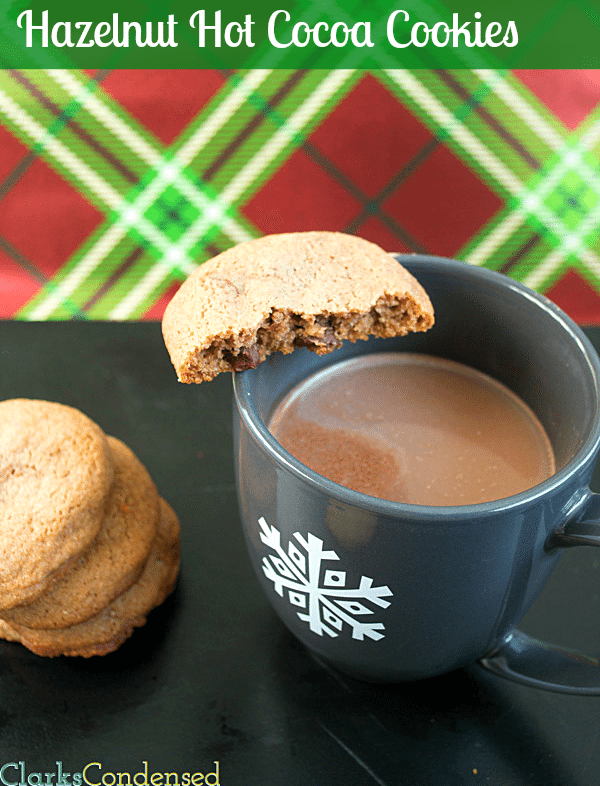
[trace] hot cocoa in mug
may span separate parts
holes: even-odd
[[[368,354],[340,362],[308,377],[279,403],[268,423],[270,431],[289,453],[318,473],[348,488],[387,500],[418,505],[460,505],[480,503],[511,496],[534,486],[553,475],[555,465],[552,447],[544,429],[530,408],[506,387],[485,374],[449,360],[417,353],[400,352]]]
[[[553,303],[501,274],[439,257],[397,257],[427,290],[436,311],[436,323],[427,333],[347,344],[329,355],[317,356],[305,350],[274,356],[256,368],[234,376],[236,464],[240,509],[249,553],[261,585],[282,621],[318,657],[354,677],[378,681],[411,680],[440,674],[476,661],[494,672],[529,685],[570,692],[600,694],[600,668],[597,661],[529,638],[516,627],[540,591],[566,544],[599,545],[598,498],[588,486],[600,445],[599,358],[581,330]]]

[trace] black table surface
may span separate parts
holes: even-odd
[[[171,502],[182,522],[182,573],[176,591],[115,654],[88,659],[38,657],[17,644],[0,642],[0,786],[77,786],[84,771],[89,783],[110,786],[220,783],[225,786],[452,786],[459,784],[546,786],[598,786],[600,782],[600,699],[557,694],[505,682],[475,666],[418,683],[383,686],[364,685],[321,667],[281,625],[263,596],[246,555],[240,525],[233,477],[230,375],[196,387],[177,384],[157,323],[44,323],[0,322],[0,398],[25,397],[59,401],[80,408],[107,432],[124,440],[146,464],[163,496]],[[544,591],[521,625],[530,634],[594,654],[600,652],[600,550],[578,548],[566,550]],[[586,331],[600,349],[600,329]]]

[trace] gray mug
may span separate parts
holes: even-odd
[[[300,349],[289,355],[275,354],[257,368],[234,375],[234,437],[239,506],[249,554],[264,592],[284,624],[317,656],[342,671],[363,680],[392,682],[430,677],[478,661],[493,672],[523,683],[565,692],[600,695],[600,664],[596,660],[534,640],[515,627],[536,598],[565,546],[577,544],[600,545],[600,496],[590,492],[589,482],[600,445],[599,389],[600,365],[597,354],[581,330],[556,305],[504,275],[456,261],[426,256],[397,256],[428,291],[436,312],[436,325],[427,333],[347,344],[325,357]],[[279,400],[308,375],[342,359],[380,351],[414,351],[449,358],[485,372],[508,386],[532,408],[550,436],[557,463],[557,474],[528,491],[501,500],[475,505],[444,507],[404,504],[382,500],[342,487],[307,468],[281,447],[265,426]]]

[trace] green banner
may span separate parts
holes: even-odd
[[[329,0],[264,0],[224,2],[220,0],[131,0],[123,2],[85,4],[77,0],[0,0],[0,65],[4,68],[292,68],[315,69],[344,68],[600,68],[600,0],[524,0],[442,0]]]

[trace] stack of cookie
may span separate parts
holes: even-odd
[[[143,625],[150,610],[161,603],[172,590],[179,570],[179,520],[166,501],[160,497],[146,469],[124,443],[103,433],[99,426],[77,410],[58,403],[21,399],[0,402],[0,616],[0,638],[17,641],[41,656],[89,656],[106,654],[116,649],[139,626]]]

